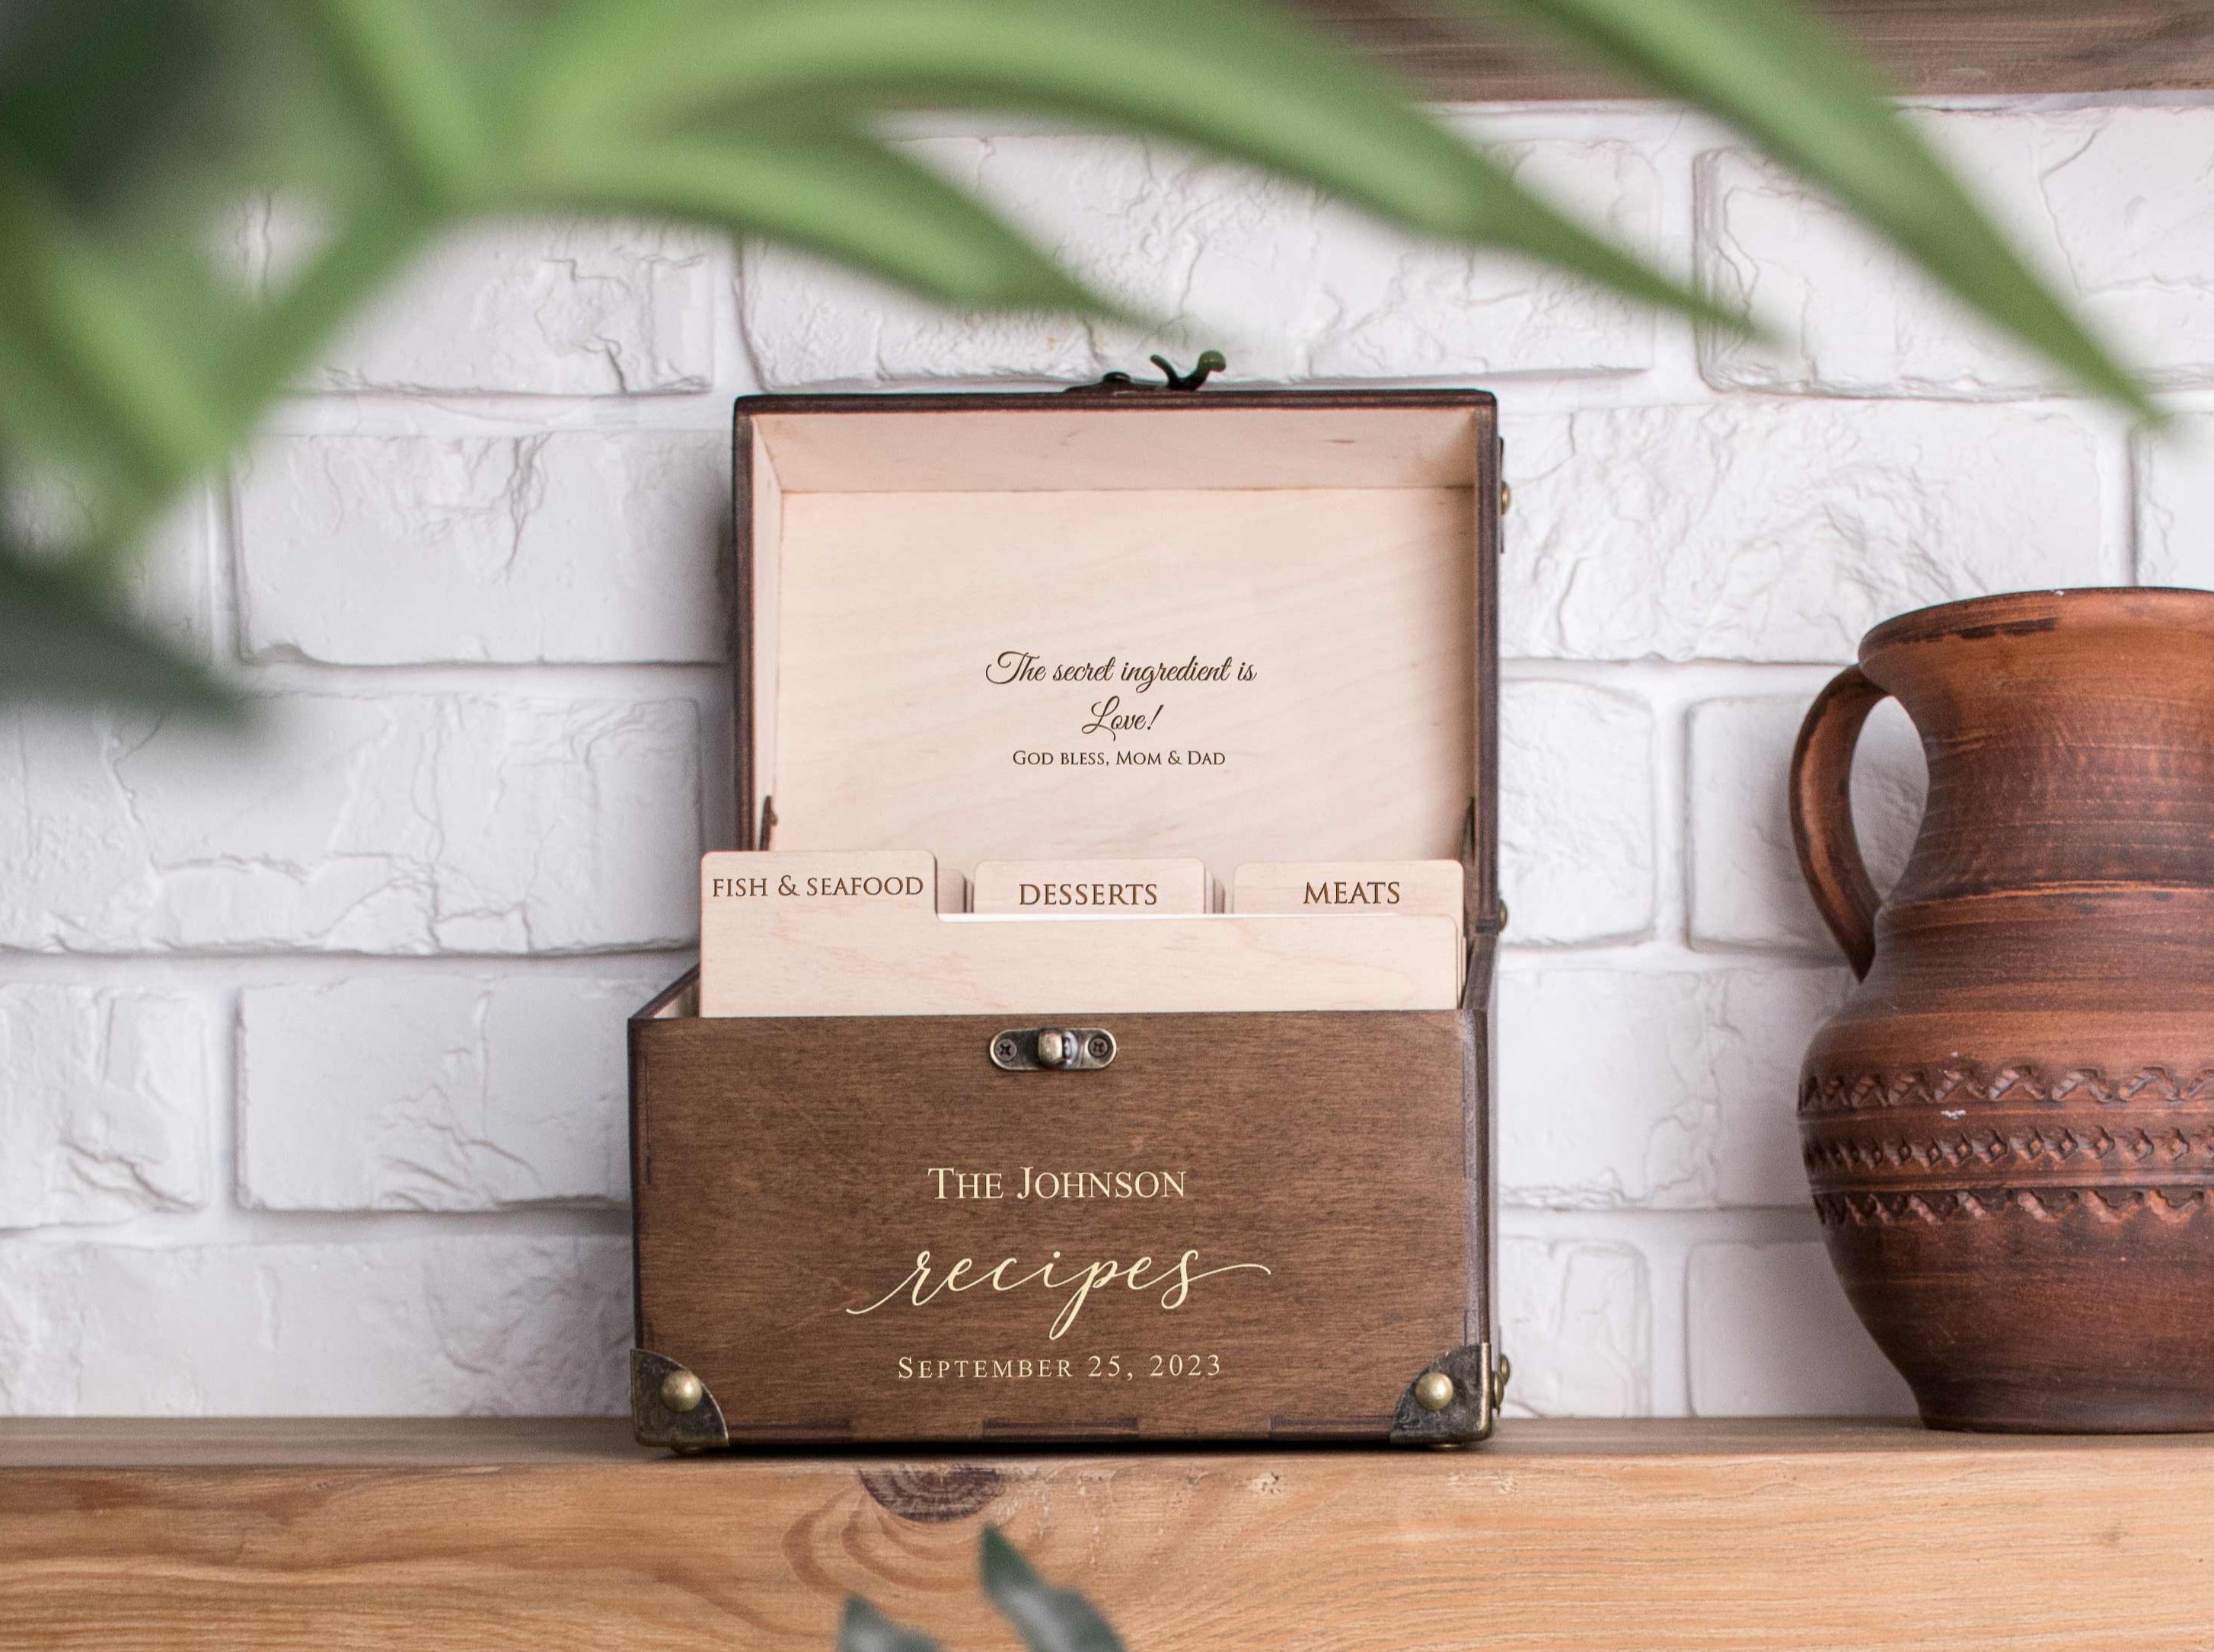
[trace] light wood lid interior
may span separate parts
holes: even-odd
[[[763,413],[753,421],[756,772],[775,804],[777,848],[925,847],[963,872],[986,858],[1131,854],[1197,856],[1220,878],[1243,860],[1454,856],[1475,780],[1477,676],[1474,502],[1479,419],[1473,407],[1183,407],[1150,418],[1119,409]],[[1196,661],[1231,679],[1139,685],[1125,668]],[[1149,725],[1084,731],[1109,698]],[[1053,681],[1055,668],[1111,661],[1110,681]],[[1025,652],[1047,671],[1043,681],[996,682]]]

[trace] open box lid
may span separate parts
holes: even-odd
[[[1225,884],[1241,861],[1465,857],[1471,931],[1496,931],[1496,587],[1498,450],[1493,398],[1466,390],[1329,392],[1103,389],[1064,394],[763,396],[739,400],[735,425],[734,645],[739,847],[926,848],[964,874],[982,859],[1195,855]]]

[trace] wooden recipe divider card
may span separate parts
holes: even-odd
[[[939,911],[936,858],[927,851],[882,851],[746,852],[713,852],[701,857],[700,886],[703,921],[710,913],[725,909],[753,910],[790,906],[853,910],[895,909]]]
[[[1190,915],[1209,911],[1208,879],[1203,863],[1196,858],[984,860],[974,868],[970,910],[979,914]]]
[[[1364,913],[1303,915],[1067,916],[1050,922],[1006,915],[941,915],[935,910],[935,862],[927,853],[716,854],[703,858],[700,1012],[705,1016],[783,1016],[1450,1009],[1457,1005],[1461,974],[1459,922],[1443,917]]]
[[[700,889],[702,917],[719,905],[792,904],[859,909],[897,909],[945,912],[966,910],[968,882],[958,872],[942,872],[927,851],[809,852],[713,852],[702,857]]]
[[[1234,873],[1229,909],[1237,913],[1389,912],[1452,917],[1458,924],[1464,916],[1464,872],[1460,862],[1449,860],[1382,861],[1249,863],[1238,866]]]

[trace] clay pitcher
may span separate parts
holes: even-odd
[[[1808,712],[1792,762],[1790,804],[1801,863],[1815,902],[1861,981],[1807,1053],[1797,1102],[1804,1157],[1830,1255],[1862,1319],[1907,1380],[1930,1425],[1975,1429],[2134,1431],[2214,1429],[2214,593],[2129,588],[2015,594],[1942,604],[1880,624]],[[1904,875],[1879,906],[1852,834],[1847,777],[1863,719],[1886,695],[1896,695],[1920,733],[1930,776],[1926,811]]]

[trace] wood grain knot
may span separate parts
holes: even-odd
[[[943,1523],[968,1519],[987,1508],[1002,1490],[1003,1477],[998,1470],[983,1465],[964,1464],[938,1467],[912,1465],[859,1471],[859,1479],[876,1502],[896,1516],[920,1523]]]

